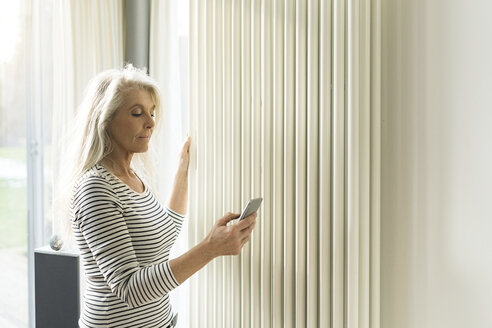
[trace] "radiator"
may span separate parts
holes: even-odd
[[[273,0],[211,1],[190,0],[190,129],[194,143],[191,150],[189,247],[202,240],[218,218],[228,211],[239,212],[251,197],[264,197],[255,232],[240,256],[217,258],[190,280],[190,327],[379,327],[380,75],[380,1],[312,1]]]

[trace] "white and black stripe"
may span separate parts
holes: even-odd
[[[86,290],[84,294],[84,307],[79,322],[80,327],[166,327],[171,323],[172,315],[168,293],[178,286],[168,263],[169,252],[182,226],[183,216],[161,206],[150,190],[146,186],[143,193],[137,193],[100,165],[95,165],[77,182],[71,204],[71,213],[72,227],[80,252],[86,275]]]

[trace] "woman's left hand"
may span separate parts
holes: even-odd
[[[189,136],[188,135],[184,142],[182,148],[179,158],[179,171],[188,173],[189,162],[190,160],[190,151],[191,137]]]
[[[179,155],[179,166],[175,175],[174,181],[174,185],[172,190],[168,206],[173,211],[184,215],[186,213],[188,192],[188,169],[190,158],[189,150],[190,150],[191,137],[187,136],[183,144],[182,149]]]

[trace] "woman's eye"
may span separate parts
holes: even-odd
[[[141,114],[137,113],[133,113],[132,116],[137,117],[139,117],[143,114],[139,113]]]
[[[155,113],[152,113],[151,116],[153,118],[157,117],[156,116]]]

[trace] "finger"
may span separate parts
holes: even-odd
[[[240,230],[241,232],[244,231],[252,230],[254,227],[256,223],[256,216],[254,216],[252,221],[251,224],[250,224],[244,228]]]
[[[242,231],[244,229],[251,225],[254,220],[255,222],[255,220],[257,216],[257,212],[255,212],[238,223],[237,224],[237,228]]]
[[[242,238],[246,237],[244,236],[249,236],[253,230],[256,224],[256,222],[255,220],[252,224],[240,231],[241,237]]]
[[[230,221],[236,219],[240,216],[240,214],[232,213],[227,213],[227,214],[216,222],[220,225],[225,225]]]
[[[248,236],[242,239],[241,242],[241,248],[249,241],[250,237],[250,235],[248,235]]]
[[[188,149],[190,147],[191,141],[191,136],[187,135],[187,136],[184,141],[183,144],[183,149]]]

